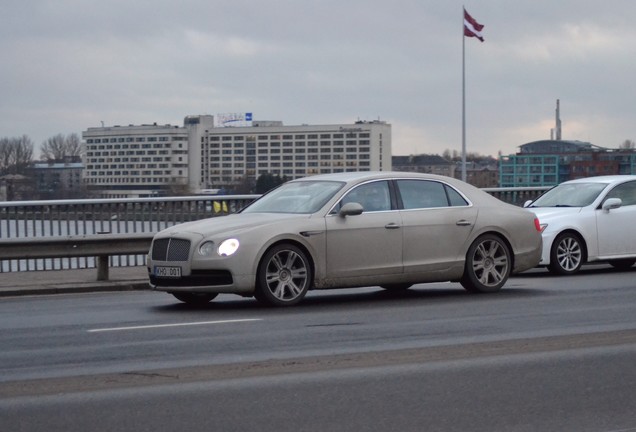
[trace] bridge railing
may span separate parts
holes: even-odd
[[[503,201],[514,205],[521,206],[527,201],[535,199],[552,187],[545,187],[520,187],[498,188],[482,188],[482,190],[490,194]]]
[[[45,238],[80,238],[84,236],[102,235],[151,234],[173,225],[184,222],[234,213],[260,196],[258,195],[225,195],[223,196],[204,196],[122,199],[100,199],[0,202],[0,248],[4,240],[15,239],[23,240]],[[49,258],[25,259],[0,259],[0,272],[15,271],[52,270],[75,268],[92,268],[96,266],[94,256],[77,256],[63,258],[53,255]],[[144,264],[144,256],[123,254],[110,256],[110,265],[119,266],[135,266]]]
[[[119,242],[124,241],[126,237],[146,237],[170,226],[184,222],[234,213],[261,195],[203,196],[150,198],[0,202],[0,246],[3,250],[0,256],[0,273],[13,271],[53,270],[98,267],[103,274],[105,266],[137,266],[145,264],[145,254],[114,254],[118,248],[106,244],[108,239]],[[549,188],[489,188],[483,190],[506,202],[521,206],[526,200],[535,198]],[[53,251],[54,244],[62,246],[60,242],[69,241],[79,245],[91,238],[94,255],[79,252],[62,254]],[[49,248],[39,253],[35,253],[39,243],[41,248]],[[119,250],[126,251],[126,246],[122,244]],[[41,239],[53,239],[44,243]],[[27,245],[32,239],[34,245]]]

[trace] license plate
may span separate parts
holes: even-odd
[[[159,266],[154,266],[154,276],[162,278],[177,278],[181,277],[181,267]]]

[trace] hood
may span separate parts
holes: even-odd
[[[554,217],[560,217],[564,216],[577,214],[581,212],[582,208],[580,207],[529,207],[525,209],[532,212],[539,218],[539,222],[550,219]]]
[[[293,219],[307,219],[311,215],[303,214],[261,213],[252,213],[244,214],[240,213],[223,216],[219,216],[211,218],[179,224],[162,230],[160,234],[165,235],[174,235],[180,233],[191,233],[200,235],[206,237],[218,233],[227,233],[238,230],[248,229],[253,227],[279,223]]]

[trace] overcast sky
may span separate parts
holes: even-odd
[[[636,2],[632,0],[512,0],[394,0],[390,1],[356,0],[0,0],[0,137],[30,136],[37,149],[50,135],[80,133],[90,127],[151,123],[181,125],[186,115],[251,112],[255,120],[281,120],[285,125],[350,123],[360,120],[384,120],[392,125],[393,155],[441,153],[446,149],[462,151],[462,5],[482,25],[485,43],[473,38],[465,39],[467,151],[487,155],[514,154],[522,143],[548,138],[555,123],[555,100],[561,99],[562,138],[587,141],[600,146],[615,148],[628,139],[636,140]]]

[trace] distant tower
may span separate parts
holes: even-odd
[[[555,140],[560,141],[561,139],[561,129],[560,108],[560,103],[559,99],[557,99],[556,104],[556,126],[555,130],[556,134]]]

